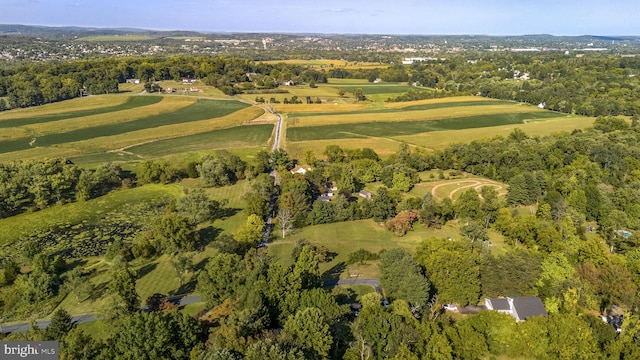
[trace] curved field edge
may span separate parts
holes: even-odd
[[[126,152],[146,157],[159,157],[177,153],[189,152],[213,149],[220,149],[241,148],[258,145],[266,145],[271,136],[274,126],[271,124],[261,124],[257,125],[245,125],[224,129],[156,141],[127,148]]]
[[[7,141],[0,143],[0,151],[7,152],[25,150],[34,146],[47,146],[58,145],[74,141],[88,140],[99,137],[119,135],[136,131],[176,124],[186,123],[215,118],[224,116],[249,106],[245,103],[237,102],[200,99],[195,103],[171,112],[149,115],[140,118],[118,123],[112,123],[34,137],[32,140],[26,139]]]
[[[286,149],[292,157],[302,158],[305,150],[310,150],[317,154],[322,154],[327,145],[337,145],[343,148],[352,149],[367,147],[374,149],[380,155],[385,156],[397,152],[400,143],[405,142],[410,145],[423,147],[434,150],[440,150],[452,144],[470,142],[474,140],[486,139],[498,136],[505,137],[515,129],[520,129],[530,136],[543,136],[559,132],[570,132],[577,129],[583,129],[593,126],[594,118],[583,117],[574,115],[564,118],[548,119],[544,121],[531,122],[515,125],[507,125],[470,129],[433,131],[411,135],[388,137],[347,138],[292,142],[289,138],[286,142]]]
[[[71,108],[75,111],[79,111],[102,108],[121,105],[130,99],[131,95],[113,94],[108,95],[94,95],[86,97],[72,99],[59,102],[32,107],[17,109],[13,109],[0,113],[0,122],[7,120],[52,115],[64,113],[68,113]]]
[[[522,124],[527,121],[555,118],[559,117],[559,113],[549,112],[527,112],[520,113],[496,114],[449,118],[440,120],[391,122],[370,122],[337,124],[321,126],[314,126],[287,128],[287,139],[294,141],[301,141],[367,137],[388,137],[410,135],[434,131],[471,129],[507,125]]]
[[[310,117],[315,116],[338,115],[372,114],[393,113],[398,113],[406,111],[431,110],[457,107],[476,106],[499,105],[517,105],[517,103],[511,101],[487,100],[481,101],[469,101],[447,102],[424,104],[416,104],[403,107],[396,107],[372,108],[363,110],[323,112],[310,113],[306,112],[297,113],[293,112],[288,114],[289,117]]]
[[[506,105],[482,105],[455,107],[450,107],[428,110],[411,110],[396,112],[368,113],[363,113],[336,115],[330,115],[310,117],[289,117],[287,121],[290,127],[304,127],[333,125],[357,123],[384,122],[420,121],[429,120],[437,120],[485,115],[528,113],[540,112],[541,113],[551,113],[551,111],[539,109],[530,105],[514,104]],[[556,117],[564,114],[556,113]]]
[[[73,225],[85,222],[98,222],[107,213],[116,211],[130,204],[159,204],[177,198],[182,195],[182,188],[177,185],[163,185],[151,184],[135,188],[118,190],[98,198],[87,201],[81,201],[47,208],[36,212],[21,214],[0,220],[0,247],[9,244],[31,234],[66,225]]]
[[[8,119],[0,121],[0,128],[18,127],[22,126],[45,123],[78,118],[127,110],[149,105],[155,104],[163,100],[163,97],[159,96],[131,96],[123,103],[117,104],[110,106],[93,108],[81,110],[71,110],[74,108],[68,108],[68,112],[37,116]]]
[[[169,125],[129,132],[111,136],[103,136],[81,141],[72,141],[48,147],[42,147],[0,154],[0,161],[32,158],[55,157],[69,157],[115,150],[160,139],[166,139],[178,136],[190,135],[213,130],[237,126],[261,116],[265,111],[261,108],[252,106],[234,112],[225,116],[198,121]]]
[[[153,104],[115,112],[103,113],[88,116],[29,125],[30,126],[22,127],[28,130],[32,137],[39,137],[64,133],[68,133],[101,126],[105,126],[132,121],[137,121],[148,117],[159,116],[165,113],[170,113],[179,111],[194,104],[196,99],[174,99],[166,97],[159,102]]]
[[[201,100],[201,101],[180,111],[162,114],[140,120],[83,129],[67,133],[55,134],[36,139],[35,146],[45,144],[44,149],[58,147],[69,147],[75,151],[70,154],[76,154],[90,149],[94,151],[115,149],[161,138],[175,137],[177,135],[190,134],[237,125],[260,116],[265,110],[237,102],[220,101],[220,103],[230,103],[234,105],[221,108],[216,108],[212,100]],[[9,142],[0,143],[0,152],[15,152],[32,150],[28,143],[15,144],[12,148],[2,147]],[[198,103],[204,103],[198,107]]]

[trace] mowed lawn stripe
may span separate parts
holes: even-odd
[[[10,141],[0,142],[0,153],[4,153],[29,149],[33,146],[39,147],[55,145],[107,136],[118,135],[134,131],[160,127],[166,125],[179,124],[215,118],[227,115],[241,109],[248,107],[249,105],[241,102],[220,100],[210,100],[200,99],[197,103],[174,112],[147,117],[137,120],[80,129],[63,133],[51,134],[42,136],[36,138],[35,142],[30,145],[31,139],[22,139]]]
[[[271,136],[274,124],[261,124],[255,125],[238,126],[226,129],[217,130],[191,135],[155,141],[145,144],[126,148],[127,152],[138,154],[144,156],[163,156],[178,153],[189,152],[213,149],[221,149],[253,146],[266,144]]]
[[[439,103],[415,105],[399,108],[392,108],[346,111],[329,112],[307,113],[290,113],[288,117],[310,117],[315,116],[338,115],[361,114],[392,113],[402,112],[406,111],[427,110],[439,109],[453,107],[477,106],[496,105],[514,105],[517,103],[509,101],[485,100],[483,101],[467,101],[443,103]]]
[[[133,97],[129,97],[125,103],[113,106],[102,108],[98,108],[46,115],[23,118],[19,118],[0,121],[0,128],[6,128],[23,126],[50,122],[77,118],[100,114],[104,114],[118,111],[127,110],[139,107],[156,104],[162,100],[163,98],[159,96],[135,96]]]
[[[488,127],[512,124],[523,124],[525,120],[534,120],[554,118],[558,118],[560,114],[553,112],[531,112],[527,113],[497,114],[441,119],[441,120],[392,122],[373,122],[344,124],[287,128],[287,141],[306,141],[315,140],[372,137],[387,137],[398,136],[445,130],[456,130]]]

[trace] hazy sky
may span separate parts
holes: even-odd
[[[0,23],[61,26],[128,27],[151,29],[250,32],[416,34],[478,34],[501,35],[541,34],[568,35],[640,35],[640,1],[636,0],[485,0],[481,1],[461,0],[316,0],[125,0],[0,0]]]

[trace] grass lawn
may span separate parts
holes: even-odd
[[[279,237],[268,246],[269,252],[276,259],[287,265],[293,262],[290,254],[297,240],[304,239],[315,245],[322,245],[337,254],[331,261],[320,264],[320,270],[324,278],[331,278],[339,274],[339,278],[348,278],[357,275],[362,278],[374,278],[379,276],[376,262],[369,262],[366,266],[359,265],[347,266],[346,262],[349,254],[363,248],[375,253],[383,249],[389,249],[400,247],[412,252],[423,240],[431,237],[444,238],[460,238],[458,225],[454,222],[449,222],[440,229],[430,228],[425,228],[419,225],[414,226],[414,230],[402,237],[397,237],[383,226],[369,219],[354,221],[310,226],[297,230],[283,240]],[[500,234],[490,231],[490,239],[495,245],[490,249],[497,251],[502,251],[503,240]]]
[[[178,197],[183,191],[176,185],[158,185],[152,184],[134,188],[115,191],[98,198],[83,202],[76,202],[64,205],[54,206],[32,213],[25,213],[0,220],[0,245],[6,245],[25,236],[59,226],[79,224],[85,222],[99,222],[106,213],[114,212],[130,204],[136,204],[145,203],[152,204],[165,202],[169,199]]]
[[[136,290],[143,304],[144,304],[147,298],[155,293],[160,293],[164,295],[177,295],[179,291],[179,282],[172,265],[169,256],[164,255],[159,258],[134,268],[138,273],[139,276],[136,282]],[[195,274],[191,272],[184,277],[184,284],[189,282]]]
[[[298,239],[304,239],[316,245],[323,245],[330,251],[337,254],[331,261],[320,264],[320,270],[325,278],[330,278],[339,274],[340,278],[347,278],[357,275],[362,278],[378,277],[378,268],[375,262],[370,262],[366,265],[345,266],[349,254],[361,248],[376,253],[383,249],[392,249],[398,247],[404,248],[412,252],[424,239],[434,236],[440,238],[460,238],[460,233],[456,224],[451,221],[440,229],[426,228],[416,224],[413,231],[402,237],[398,237],[384,227],[369,219],[338,223],[308,226],[295,231],[284,239],[279,238],[269,245],[269,253],[286,265],[292,264],[291,251]]]
[[[113,325],[103,320],[98,320],[98,321],[83,323],[77,325],[77,328],[81,329],[84,333],[90,335],[94,339],[101,341],[107,340],[111,336],[112,326]]]
[[[212,199],[220,201],[223,200],[228,200],[226,207],[230,209],[230,216],[222,219],[218,219],[214,221],[213,226],[218,229],[231,234],[235,233],[240,226],[246,221],[248,215],[241,210],[245,207],[245,202],[242,198],[246,193],[250,191],[251,183],[247,180],[240,180],[235,184],[230,186],[205,188],[206,194]],[[200,179],[184,179],[180,184],[187,188],[200,187]]]

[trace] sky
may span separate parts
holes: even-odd
[[[0,23],[57,26],[79,26],[109,28],[125,27],[161,30],[188,30],[222,32],[334,33],[363,34],[433,34],[519,35],[528,34],[577,35],[640,35],[640,0],[484,0],[480,1],[464,0],[296,0],[52,0],[0,0]]]

